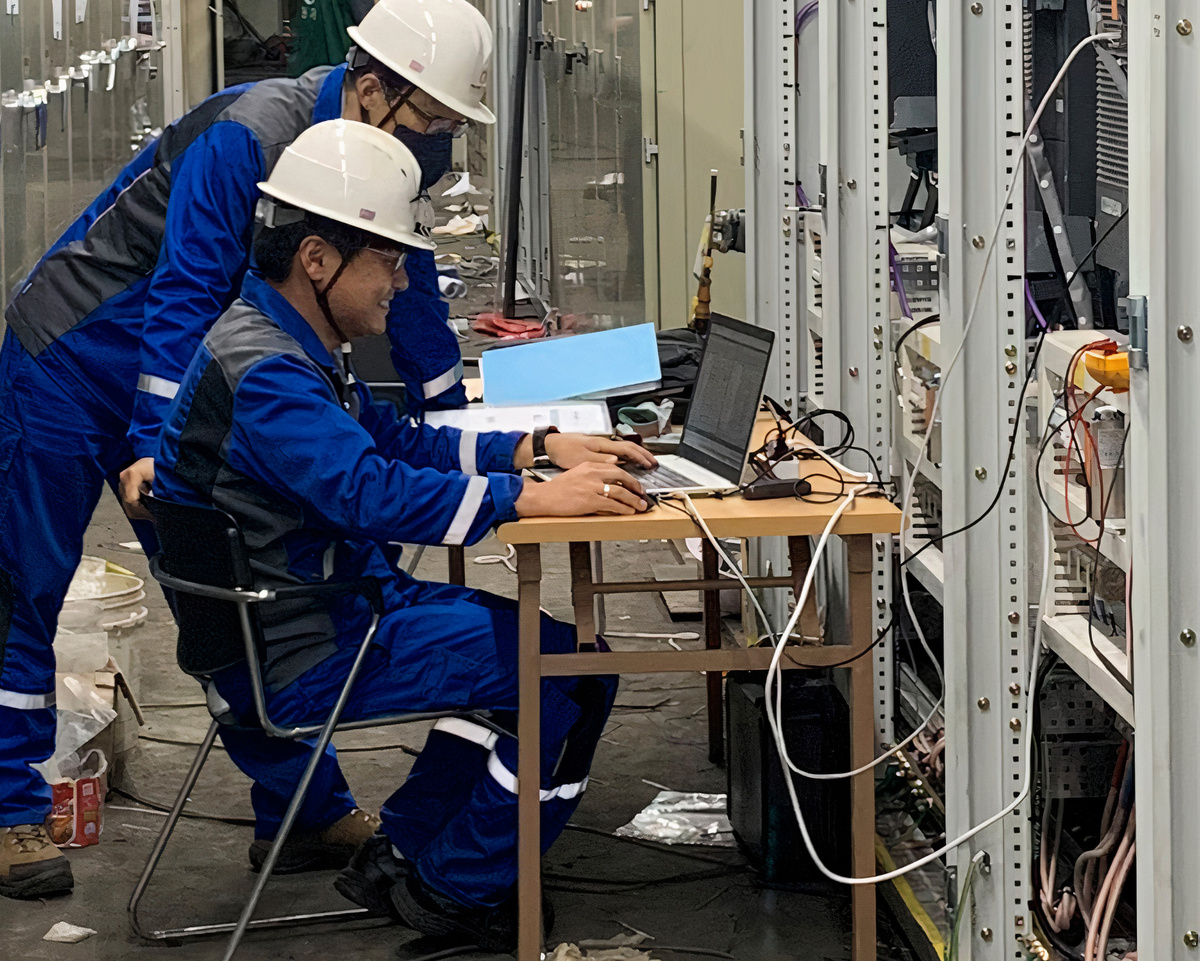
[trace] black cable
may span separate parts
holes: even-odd
[[[854,662],[876,649],[891,632],[897,623],[894,613],[892,618],[886,626],[882,628],[875,641],[865,649],[844,660],[830,664],[805,664],[799,661],[789,653],[788,658],[796,667],[804,669],[829,669],[842,667]]]
[[[376,746],[369,745],[361,746],[336,747],[337,753],[362,753],[389,750],[399,750],[411,756],[416,757],[420,755],[421,751],[406,744],[396,743]],[[169,738],[145,734],[140,734],[138,739],[150,742],[176,746],[198,748],[201,742]],[[217,743],[212,746],[216,750],[226,750],[223,744]]]
[[[689,851],[682,850],[676,847],[665,845],[661,842],[636,837],[621,835],[616,835],[605,830],[577,824],[569,821],[565,829],[611,840],[643,847],[661,854],[669,854],[679,857],[709,863],[723,867],[728,867],[732,866],[729,861]]]
[[[899,359],[900,348],[907,337],[917,330],[935,323],[940,323],[940,314],[933,314],[907,327],[897,340],[893,347],[893,351]]]
[[[748,865],[735,865],[725,868],[631,881],[627,878],[601,878],[585,877],[575,874],[561,875],[550,871],[543,872],[544,887],[549,889],[588,894],[627,893],[666,884],[689,883],[744,874],[754,870]]]
[[[218,822],[241,826],[253,826],[257,823],[254,818],[250,818],[235,816],[222,816],[186,810],[179,817],[185,818]],[[149,809],[146,813],[158,812],[163,813],[170,813],[171,807],[148,800],[130,791],[114,787],[110,787],[111,792],[140,804]]]
[[[1036,366],[1049,326],[1040,331],[1021,391],[1018,395],[1019,400],[1005,463],[995,495],[983,513],[962,527],[931,539],[901,562],[901,567],[906,565],[928,548],[941,543],[947,538],[969,530],[984,520],[998,504],[1008,480],[1008,474],[1014,458],[1016,443],[1025,409],[1024,397]],[[1067,280],[1059,297],[1067,297],[1071,284],[1087,262],[1128,213],[1127,207],[1113,222],[1080,260],[1075,270]]]
[[[1039,452],[1034,464],[1034,480],[1035,488],[1046,511],[1056,522],[1077,532],[1075,524],[1058,516],[1050,505],[1041,482],[1040,466],[1048,446],[1053,438],[1055,431],[1051,428],[1048,414],[1046,431],[1039,448]],[[1057,399],[1051,409],[1051,414],[1061,399],[1069,425],[1072,415],[1066,409],[1066,387]],[[1088,345],[1083,345],[1076,351],[1068,365],[1068,372],[1075,365],[1077,357],[1088,349]],[[1064,478],[1064,496],[1065,498],[1070,468],[1069,456],[1063,468]],[[1083,459],[1083,453],[1081,448],[1078,455],[1079,457],[1080,469],[1086,471]]]
[[[1005,462],[995,494],[986,509],[973,520],[959,528],[939,535],[929,540],[900,563],[902,567],[908,564],[930,547],[943,543],[949,537],[968,531],[983,521],[997,505],[1008,482],[1008,474],[1013,461],[1024,408],[1024,396],[1032,379],[1043,344],[1046,333],[1044,329],[1039,336],[1033,355],[1028,366],[1022,387],[1017,396],[1019,400]]]
[[[891,370],[893,383],[898,398],[900,394],[900,387],[898,371],[901,365],[901,359],[900,348],[905,340],[911,333],[920,328],[935,323],[940,323],[940,314],[933,314],[913,324],[906,329],[897,340],[893,348],[895,360]]]
[[[1104,667],[1131,696],[1133,693],[1133,684],[1125,676],[1098,647],[1094,639],[1093,608],[1101,558],[1099,547],[1103,537],[1105,521],[1110,500],[1116,484],[1112,484],[1102,500],[1099,524],[1099,532],[1097,537],[1096,564],[1091,581],[1087,613],[1089,643],[1093,652]],[[1127,425],[1123,437],[1121,451],[1117,461],[1114,473],[1122,468],[1127,441],[1131,425]],[[1131,639],[1127,638],[1126,643],[1130,643]]]

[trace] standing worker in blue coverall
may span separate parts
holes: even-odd
[[[53,636],[66,589],[81,558],[83,536],[105,481],[117,487],[147,554],[156,549],[152,530],[136,500],[152,481],[153,455],[166,411],[202,335],[235,298],[248,262],[258,182],[268,175],[286,145],[314,123],[339,117],[376,126],[409,145],[421,163],[423,190],[449,169],[452,136],[469,120],[495,122],[482,100],[492,49],[491,28],[467,0],[381,0],[351,33],[355,44],[344,67],[314,69],[296,80],[272,80],[229,88],[205,100],[137,154],[111,185],[54,244],[15,292],[5,312],[8,327],[0,357],[0,896],[39,897],[70,891],[74,883],[68,860],[52,845],[41,823],[50,810],[50,789],[32,766],[53,754],[55,730]],[[395,366],[428,402],[463,403],[460,354],[438,288],[432,253],[422,250],[412,259],[412,286],[393,300],[388,328],[406,332],[393,340]],[[344,858],[374,820],[347,807],[345,824],[329,826],[333,850]],[[260,835],[274,831],[269,815]]]
[[[616,464],[618,457],[652,468],[655,458],[634,444],[576,434],[477,433],[415,425],[373,399],[345,366],[344,351],[353,339],[383,332],[393,291],[402,288],[407,250],[433,246],[414,229],[417,165],[402,144],[364,125],[332,121],[307,130],[288,148],[265,184],[254,262],[237,299],[210,331],[188,368],[163,430],[154,487],[157,499],[219,507],[239,522],[259,588],[374,576],[382,585],[383,613],[342,717],[348,719],[406,711],[491,710],[498,722],[515,731],[518,622],[515,602],[479,591],[415,580],[389,563],[385,545],[394,541],[434,544],[474,543],[497,523],[531,515],[628,514],[647,508],[639,483]],[[337,885],[344,895],[425,934],[455,936],[490,951],[515,946],[516,740],[457,717],[438,722],[406,782],[384,805],[382,830],[363,847]],[[300,613],[264,614],[263,675],[269,713],[284,726],[325,720],[341,690],[371,619],[363,599],[338,599]],[[542,699],[542,840],[551,844],[577,806],[618,684],[615,677],[545,678]],[[245,662],[205,678],[209,708],[243,722],[256,716]],[[546,652],[575,650],[575,629],[543,615],[542,642]],[[567,471],[549,483],[525,482],[517,472],[542,454]]]

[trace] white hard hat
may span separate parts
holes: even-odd
[[[466,0],[378,0],[358,26],[350,26],[346,32],[357,47],[453,110],[472,120],[488,124],[495,123],[495,115],[483,102],[493,47],[492,31],[485,17]]]
[[[259,189],[270,198],[411,247],[434,250],[427,223],[422,223],[419,204],[421,170],[411,151],[394,136],[369,125],[337,119],[319,123],[305,130],[281,155],[266,181],[258,183]]]

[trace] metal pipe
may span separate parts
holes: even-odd
[[[260,930],[326,923],[338,923],[362,919],[386,921],[364,908],[355,908],[306,914],[290,915],[254,920],[247,925],[248,930]],[[189,939],[229,933],[236,929],[237,922],[221,922],[147,932],[138,931],[140,936],[149,940],[166,941]]]
[[[530,0],[520,0],[518,16],[516,69],[513,84],[511,127],[509,138],[509,165],[506,198],[506,223],[504,231],[504,263],[502,315],[510,318],[515,316],[517,261],[517,251],[519,244],[520,198],[524,125],[527,90],[528,50],[530,35]]]

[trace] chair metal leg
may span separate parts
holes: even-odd
[[[415,571],[421,560],[427,546],[422,544],[416,546],[411,559],[405,569],[406,574],[413,576]]]
[[[139,916],[139,907],[169,841],[214,744],[219,728],[218,722],[213,720],[194,759],[170,813],[152,851],[147,864],[135,887],[128,906],[131,927],[140,938],[153,941],[173,941],[226,933],[235,930],[236,924],[232,922],[202,924],[176,928],[150,929],[143,925]],[[362,908],[275,917],[251,922],[250,927],[255,929],[285,927],[326,922],[355,920],[369,916],[369,912]]]
[[[312,754],[265,860],[251,895],[233,931],[224,956],[224,961],[231,961],[248,927],[260,897],[270,879],[282,848],[293,826],[319,763],[337,725],[359,673],[379,622],[379,616],[375,615],[358,651],[339,696],[318,736]]]
[[[172,932],[158,930],[154,931],[146,930],[140,922],[138,911],[139,905],[179,819],[189,796],[196,783],[214,743],[218,732],[218,722],[213,720],[199,748],[152,852],[145,868],[135,887],[128,906],[131,926],[139,936],[151,940],[165,940]]]

